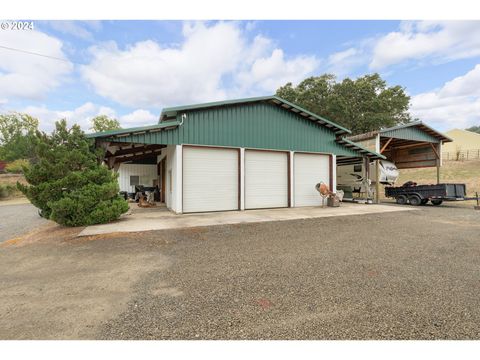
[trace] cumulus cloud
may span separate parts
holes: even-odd
[[[183,29],[184,40],[181,44],[174,46],[161,44],[151,40],[141,41],[121,49],[114,41],[89,48],[93,60],[81,69],[83,76],[98,94],[122,104],[134,107],[160,107],[166,105],[217,100],[239,95],[262,94],[274,92],[278,86],[288,81],[297,82],[315,70],[319,61],[313,56],[297,56],[289,58],[267,38],[260,35],[249,41],[244,29],[237,22],[219,22],[212,24],[198,22],[184,24]]]
[[[147,110],[142,109],[138,109],[130,113],[120,116],[119,120],[122,126],[126,128],[129,127],[134,127],[148,125],[153,125],[157,123],[159,118],[159,114],[156,115]]]
[[[410,22],[403,22],[399,31],[391,32],[379,38],[376,42],[373,48],[372,58],[370,64],[370,68],[374,70],[382,69],[388,66],[411,60],[427,60],[444,62],[463,58],[467,58],[480,55],[480,21],[420,21]]]
[[[463,128],[480,123],[480,90],[477,85],[480,81],[480,63],[473,69],[464,75],[447,82],[439,90],[419,94],[412,97],[411,104],[411,112],[417,117],[428,122],[441,129],[446,130],[453,128]]]
[[[112,108],[95,104],[91,102],[87,102],[72,110],[58,110],[50,109],[46,106],[27,106],[19,111],[27,113],[39,119],[39,126],[41,130],[49,132],[53,130],[55,122],[61,119],[66,119],[69,126],[76,124],[80,125],[84,131],[90,131],[91,123],[91,119],[99,115],[105,115],[113,118],[117,118],[123,128],[147,125],[152,125],[158,123],[158,115],[154,115],[150,111],[142,109],[138,109],[126,114],[120,115]]]
[[[328,58],[327,65],[328,72],[333,73],[338,76],[344,76],[350,73],[359,66],[360,66],[368,62],[367,54],[365,52],[365,45],[357,48],[353,47],[348,48],[348,49],[331,54]]]
[[[44,99],[49,91],[59,86],[67,75],[73,70],[73,65],[66,57],[62,49],[62,42],[58,39],[38,31],[0,31],[0,42],[3,46],[18,49],[26,50],[61,59],[65,61],[47,58],[31,54],[27,54],[6,49],[0,49],[0,98],[8,99],[13,97],[33,100]]]

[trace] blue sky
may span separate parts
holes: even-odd
[[[0,48],[0,112],[21,111],[39,117],[42,129],[50,130],[55,120],[65,117],[70,123],[77,122],[87,131],[91,117],[101,114],[114,116],[126,127],[155,123],[163,107],[233,98],[273,94],[277,87],[288,82],[296,83],[309,76],[332,72],[340,79],[346,76],[353,78],[377,71],[391,85],[403,85],[411,97],[411,110],[414,115],[441,130],[480,124],[480,22],[406,21],[218,21],[198,22],[162,21],[34,21],[34,30],[17,31],[9,30],[0,31],[0,45],[41,54],[56,58],[52,59]]]

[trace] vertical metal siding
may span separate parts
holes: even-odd
[[[391,130],[386,132],[382,132],[381,135],[383,137],[392,137],[406,140],[419,141],[423,141],[427,142],[438,143],[440,140],[417,128],[413,127],[406,127],[408,128],[403,128]]]
[[[252,148],[333,153],[344,156],[358,156],[358,153],[335,142],[335,135],[333,131],[321,125],[292,112],[269,103],[252,103],[247,104],[196,110],[186,112],[187,116],[182,125],[174,129],[160,131],[152,133],[127,136],[116,139],[111,137],[111,141],[135,142],[149,144],[186,144],[224,146]],[[177,120],[181,120],[181,114],[177,114]]]

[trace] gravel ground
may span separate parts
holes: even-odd
[[[38,215],[38,209],[30,204],[4,204],[0,203],[0,243],[15,237],[17,237],[42,225],[49,222]]]
[[[171,339],[480,339],[480,211],[452,206],[424,206],[420,211],[252,224],[244,224],[174,230],[66,241],[55,244],[38,244],[0,249],[0,274],[16,263],[21,267],[0,277],[8,295],[0,295],[0,338]],[[31,275],[20,265],[32,255],[43,264],[30,266]],[[69,303],[62,292],[74,294]],[[49,266],[55,266],[54,276],[49,275]]]

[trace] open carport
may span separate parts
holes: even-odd
[[[451,142],[452,139],[427,125],[421,121],[416,121],[402,125],[348,137],[349,140],[361,145],[365,148],[384,156],[386,160],[394,163],[399,170],[404,169],[431,167],[436,167],[437,171],[437,183],[440,183],[440,171],[442,164],[442,145],[447,142]],[[376,170],[375,174],[369,174],[369,166],[363,166],[365,176],[373,181],[375,185],[375,199],[378,204],[380,197],[380,183],[379,160],[376,160]],[[358,160],[339,163],[339,166],[346,164],[362,163]]]

